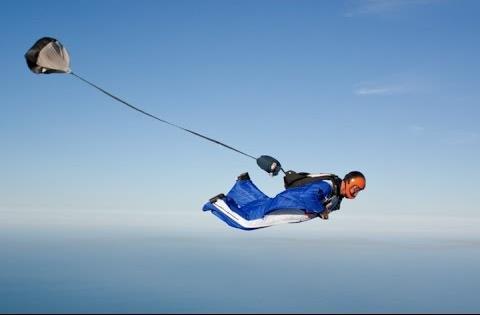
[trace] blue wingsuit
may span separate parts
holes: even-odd
[[[266,227],[272,225],[261,220],[268,217],[271,218],[276,215],[274,224],[302,222],[317,216],[326,210],[326,201],[330,200],[334,194],[332,187],[328,182],[322,180],[296,187],[287,189],[272,198],[269,197],[259,190],[249,178],[244,179],[238,179],[226,196],[221,196],[221,201],[211,200],[204,205],[203,211],[210,211],[231,226],[240,229],[249,230]],[[219,206],[220,202],[224,206]],[[254,222],[256,224],[248,224]]]

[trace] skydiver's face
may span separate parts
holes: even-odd
[[[360,177],[355,177],[357,178],[353,178],[349,181],[348,182],[342,181],[341,192],[344,197],[348,199],[355,199],[358,194],[361,191],[365,188],[365,184],[366,184],[364,179]]]
[[[350,188],[348,192],[347,197],[347,198],[352,199],[354,199],[357,195],[357,194],[363,189],[355,185],[351,187]]]

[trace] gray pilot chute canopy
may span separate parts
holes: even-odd
[[[71,73],[70,64],[70,58],[68,52],[58,40],[50,37],[43,37],[36,42],[27,52],[25,56],[28,66],[32,72],[39,74],[62,73]]]

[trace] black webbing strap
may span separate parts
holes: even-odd
[[[125,105],[145,115],[164,123],[195,135],[204,139],[220,145],[243,155],[251,158],[256,160],[258,159],[252,156],[228,145],[216,140],[203,135],[194,131],[185,128],[165,120],[151,114],[141,109],[136,107],[116,96],[112,94],[98,86],[90,82],[76,74],[72,72],[69,73],[84,82],[95,88],[108,96]]]

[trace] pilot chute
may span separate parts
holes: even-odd
[[[164,123],[219,145],[257,161],[258,166],[274,177],[280,170],[284,172],[279,161],[269,156],[264,155],[258,158],[237,149],[224,143],[163,119],[149,113],[129,103],[87,80],[73,72],[70,68],[70,58],[68,52],[64,47],[57,39],[49,37],[43,37],[36,42],[25,54],[26,61],[28,66],[31,71],[37,74],[64,73],[70,74],[80,80],[117,101],[138,112]]]
[[[50,37],[45,37],[38,40],[27,52],[25,56],[27,64],[31,71],[38,74],[61,73],[70,73],[70,58],[68,52],[58,40]]]

